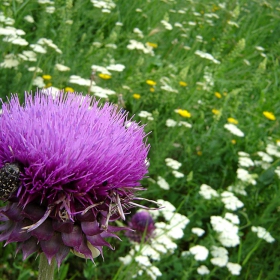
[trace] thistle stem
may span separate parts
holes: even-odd
[[[38,280],[53,280],[54,278],[54,272],[56,265],[55,259],[53,258],[51,262],[51,264],[49,264],[47,259],[44,253],[42,253],[40,254],[39,265],[39,269]]]

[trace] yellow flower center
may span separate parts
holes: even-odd
[[[177,112],[180,116],[190,118],[191,117],[191,113],[186,110],[180,109],[178,109]]]
[[[65,87],[65,92],[74,92],[75,90],[73,88],[69,87]]]
[[[146,83],[151,86],[155,86],[156,84],[156,82],[152,80],[146,80]]]
[[[238,122],[236,119],[230,117],[230,118],[227,119],[228,122],[234,124],[236,124],[237,126]]]
[[[222,98],[222,96],[219,92],[215,92],[215,96],[218,98]]]
[[[139,99],[141,98],[141,95],[136,93],[134,95],[133,93],[133,98],[138,100]]]
[[[52,77],[49,75],[44,75],[41,77],[45,80],[51,80]]]
[[[189,84],[185,83],[187,82],[181,81],[179,83],[180,86],[185,87]]]
[[[100,73],[98,76],[103,79],[106,80],[111,79],[111,75],[107,74]]]
[[[264,111],[263,114],[267,119],[272,120],[276,120],[276,118],[274,114],[272,112]]]
[[[157,48],[158,46],[158,44],[150,42],[148,42],[145,44],[153,48]]]

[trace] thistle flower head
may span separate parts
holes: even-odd
[[[136,205],[133,201],[136,197],[135,192],[142,189],[139,182],[147,172],[146,160],[149,147],[144,141],[145,134],[143,127],[133,123],[128,127],[124,126],[128,115],[124,112],[118,112],[116,107],[107,103],[102,107],[90,97],[71,93],[65,94],[61,93],[54,99],[51,94],[46,95],[38,91],[34,96],[26,93],[24,105],[20,104],[19,98],[15,95],[8,102],[2,104],[3,113],[0,118],[0,198],[6,202],[5,206],[0,209],[0,241],[13,242],[18,242],[18,251],[22,250],[24,259],[34,252],[44,252],[49,262],[55,257],[59,266],[70,250],[91,260],[94,256],[93,251],[95,247],[102,255],[102,246],[113,247],[103,238],[110,237],[117,237],[114,233],[125,228],[110,226],[109,222],[120,218],[124,219],[128,209]]]
[[[139,242],[143,241],[143,237],[145,242],[149,241],[154,235],[154,232],[155,228],[154,221],[151,215],[146,211],[140,211],[142,212],[137,212],[132,218],[129,223],[129,227],[134,231],[127,231],[126,234],[132,241]]]

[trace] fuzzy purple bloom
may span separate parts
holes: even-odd
[[[117,237],[114,233],[125,228],[110,226],[109,222],[120,218],[125,219],[127,209],[138,205],[132,201],[137,198],[135,192],[142,189],[139,182],[147,172],[146,160],[149,148],[144,141],[145,135],[143,127],[133,122],[129,127],[124,126],[128,115],[124,112],[118,112],[116,107],[107,103],[102,107],[90,97],[77,94],[60,94],[57,98],[38,92],[33,96],[26,93],[24,106],[21,105],[17,96],[13,96],[8,104],[2,103],[3,112],[0,116],[0,169],[4,172],[0,173],[0,198],[9,203],[0,209],[0,241],[13,242],[18,242],[18,251],[22,250],[24,259],[34,252],[44,252],[49,262],[55,257],[59,266],[70,250],[93,260],[92,248],[95,247],[102,255],[102,246],[113,247],[103,238],[110,237]]]
[[[155,228],[154,221],[151,215],[146,211],[143,211],[135,213],[129,223],[129,227],[134,231],[128,231],[124,234],[128,237],[133,241],[140,243],[143,241],[143,237],[145,242],[148,242],[153,236],[154,238],[154,232]]]

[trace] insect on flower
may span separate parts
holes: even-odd
[[[9,198],[18,188],[20,183],[19,177],[20,173],[20,169],[18,164],[14,163],[6,163],[0,170],[0,199],[5,200]]]

